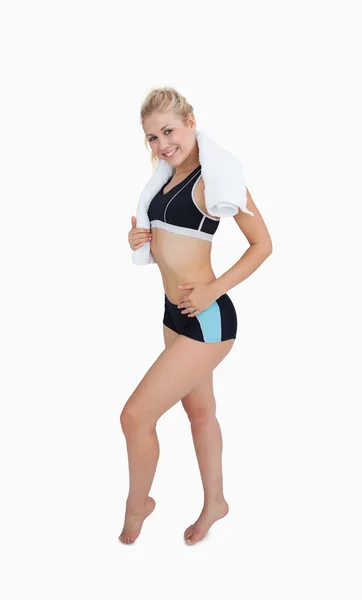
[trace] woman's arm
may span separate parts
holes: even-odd
[[[209,284],[215,289],[215,293],[218,298],[244,280],[254,272],[265,260],[272,252],[272,243],[271,238],[262,217],[255,204],[247,188],[246,187],[247,201],[247,208],[254,213],[254,217],[248,214],[243,212],[239,209],[238,213],[233,217],[242,232],[246,237],[250,246],[241,257],[231,268],[218,278]]]

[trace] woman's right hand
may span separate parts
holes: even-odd
[[[130,247],[133,251],[143,246],[144,242],[151,241],[152,237],[149,229],[143,228],[136,228],[136,217],[132,216],[131,219],[132,226],[128,234],[128,239]]]

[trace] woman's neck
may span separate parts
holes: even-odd
[[[189,155],[184,162],[179,165],[175,167],[175,170],[173,176],[178,177],[182,175],[188,174],[197,168],[200,164],[199,157],[199,153],[197,143],[195,143],[194,147]]]

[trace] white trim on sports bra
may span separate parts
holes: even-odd
[[[189,236],[209,241],[212,241],[214,234],[210,234],[199,230],[191,229],[193,228],[182,227],[164,222],[160,220],[153,220],[150,222],[151,228],[160,228],[173,233]],[[204,216],[200,223],[199,228],[201,228],[205,218]]]
[[[206,217],[212,220],[220,222],[220,218],[216,218],[209,215],[203,212],[199,206],[197,204],[194,197],[194,190],[196,185],[202,176],[202,173],[200,173],[200,175],[193,185],[191,192],[191,197],[196,207],[199,211],[202,214]]]

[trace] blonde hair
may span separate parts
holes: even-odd
[[[141,107],[141,124],[143,120],[157,111],[163,112],[164,111],[172,110],[177,118],[183,121],[187,120],[189,116],[193,114],[193,108],[190,103],[188,103],[185,97],[172,87],[162,87],[158,88],[154,88],[149,91]],[[159,159],[151,150],[151,161],[153,169],[157,166]],[[144,140],[147,150],[148,148],[148,140],[146,135]]]

